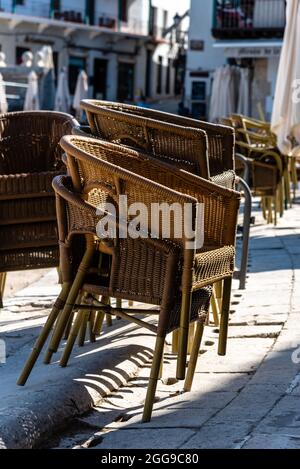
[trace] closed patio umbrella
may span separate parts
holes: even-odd
[[[251,115],[250,108],[250,99],[251,95],[250,90],[251,89],[250,84],[250,70],[247,68],[241,68],[240,73],[240,81],[238,101],[238,105],[237,110],[238,114],[243,114],[241,115],[249,116]]]
[[[237,103],[237,89],[239,72],[236,67],[228,66],[219,68],[215,71],[214,80],[212,88],[210,108],[210,115],[209,117],[211,122],[215,122],[220,118],[229,116],[236,111]]]
[[[58,85],[55,98],[55,110],[61,112],[69,113],[71,105],[71,101],[68,83],[66,71],[64,68],[60,73],[58,81]]]
[[[83,69],[79,74],[78,76],[75,93],[73,101],[73,107],[76,111],[76,116],[79,120],[80,119],[82,112],[81,107],[80,109],[80,104],[82,100],[87,98],[88,96],[88,77],[85,71]]]
[[[278,73],[273,109],[271,125],[272,130],[277,136],[277,144],[282,153],[287,154],[291,153],[294,145],[291,139],[295,139],[300,145],[300,53],[300,0],[287,0],[286,22],[286,26]]]
[[[8,110],[8,105],[6,95],[6,91],[4,83],[2,74],[0,72],[0,113],[3,114],[7,112]]]
[[[56,91],[55,86],[55,73],[53,55],[52,46],[44,46],[41,51],[43,58],[43,64],[44,72],[42,80],[40,89],[41,101],[41,108],[44,110],[53,110],[55,102],[55,95]]]
[[[39,110],[40,108],[39,95],[38,82],[38,78],[37,74],[33,71],[31,71],[28,77],[28,87],[26,93],[24,105],[24,111],[32,111]]]

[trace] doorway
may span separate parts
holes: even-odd
[[[69,83],[70,95],[74,95],[76,87],[78,76],[81,71],[86,69],[86,58],[82,57],[72,56],[70,56],[69,63]]]
[[[132,102],[134,99],[134,75],[135,65],[132,63],[123,62],[119,62],[118,69],[118,81],[117,98],[119,102]]]
[[[98,58],[94,59],[94,68],[93,89],[94,87],[93,95],[94,99],[103,100],[105,100],[107,96],[107,71],[108,61],[104,59],[101,59]]]

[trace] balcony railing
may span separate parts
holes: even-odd
[[[127,22],[121,21],[117,15],[113,15],[102,12],[96,11],[89,17],[87,10],[84,6],[85,2],[80,2],[80,5],[74,0],[74,9],[71,10],[64,8],[64,2],[52,2],[49,0],[32,0],[21,5],[14,5],[13,0],[0,0],[0,12],[14,14],[31,17],[46,18],[62,21],[99,27],[104,30],[111,30],[128,34],[141,35],[148,36],[148,22],[142,21],[138,18],[129,15]]]
[[[278,38],[283,36],[285,24],[285,12],[286,4],[285,0],[215,0],[213,26],[212,32],[214,37],[220,39],[257,38]]]

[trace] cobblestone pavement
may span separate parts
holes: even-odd
[[[107,449],[148,448],[188,449],[203,448],[300,448],[300,321],[300,204],[287,212],[277,227],[267,226],[257,216],[257,224],[252,229],[248,279],[246,292],[235,289],[233,296],[230,325],[228,353],[226,357],[218,357],[216,350],[218,331],[215,327],[207,327],[192,393],[180,393],[182,383],[173,383],[175,360],[169,350],[165,357],[163,380],[159,385],[157,401],[151,423],[141,424],[141,415],[150,364],[143,367],[135,378],[117,392],[106,399],[89,414],[73,422],[73,426],[52,446],[62,448],[75,447]]]
[[[101,449],[150,448],[295,448],[300,446],[300,322],[300,199],[279,222],[278,226],[267,225],[257,216],[256,225],[252,228],[247,289],[239,292],[237,282],[234,283],[227,357],[219,357],[216,350],[218,331],[214,325],[206,328],[192,393],[181,394],[182,383],[173,382],[176,361],[168,346],[165,354],[163,380],[159,384],[152,422],[141,424],[141,416],[150,366],[154,337],[149,333],[120,321],[115,321],[112,329],[107,329],[96,344],[75,349],[68,368],[62,370],[56,364],[45,366],[39,361],[27,386],[21,389],[14,386],[17,376],[58,290],[55,284],[55,272],[51,271],[24,290],[7,299],[5,308],[0,315],[0,337],[6,341],[8,359],[6,364],[0,364],[0,447],[97,448]]]

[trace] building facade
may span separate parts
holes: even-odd
[[[209,104],[213,72],[219,67],[228,64],[249,68],[251,72],[251,115],[258,117],[258,105],[260,105],[266,117],[270,118],[275,90],[277,72],[285,24],[285,0],[192,0],[190,10],[191,22],[190,26],[185,85],[185,105],[194,117],[205,119],[209,116]]]
[[[43,45],[51,45],[54,52],[54,60],[57,73],[63,67],[67,67],[71,94],[74,93],[78,72],[84,68],[89,75],[90,97],[102,99],[130,102],[137,101],[145,96],[150,100],[173,96],[175,92],[176,74],[176,61],[182,45],[179,41],[174,22],[174,17],[181,18],[188,9],[190,0],[181,1],[178,8],[169,0],[73,0],[0,0],[0,50],[5,53],[8,66],[19,64],[23,53],[29,49],[34,55]],[[180,28],[189,26],[186,16],[180,23]]]

